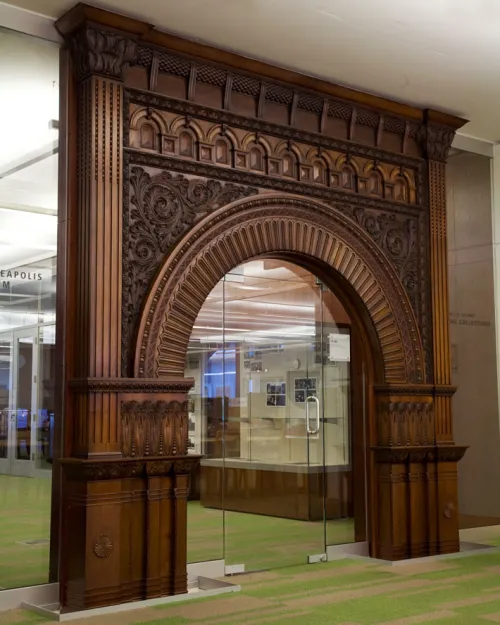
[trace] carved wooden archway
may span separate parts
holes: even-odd
[[[421,383],[424,379],[424,357],[417,324],[403,286],[382,252],[361,228],[341,213],[316,201],[292,196],[267,194],[236,202],[211,214],[190,231],[167,258],[152,287],[144,307],[138,334],[134,376],[150,378],[183,375],[187,348],[194,322],[206,298],[219,280],[234,267],[252,258],[268,254],[286,253],[317,261],[340,275],[348,283],[371,320],[383,361],[384,379],[378,382],[389,384]]]
[[[287,256],[319,274],[335,274],[361,318],[374,357],[381,363],[372,390],[370,432],[373,555],[391,560],[458,551],[457,462],[465,451],[453,443],[448,317],[445,161],[454,133],[465,121],[438,111],[415,109],[168,36],[143,23],[80,4],[56,24],[64,38],[61,125],[61,188],[67,204],[61,216],[58,261],[58,396],[56,410],[56,459],[52,502],[51,581],[59,581],[63,609],[77,609],[186,592],[186,518],[189,471],[196,458],[186,454],[187,394],[192,381],[184,378],[185,352],[196,315],[213,286],[230,269],[254,256]]]

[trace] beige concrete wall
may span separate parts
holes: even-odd
[[[459,467],[459,497],[461,512],[469,515],[500,516],[500,494],[497,489],[500,482],[500,440],[496,346],[491,184],[491,161],[488,157],[461,151],[450,157],[447,172],[450,314],[453,375],[452,381],[458,388],[454,401],[455,441],[470,446]]]

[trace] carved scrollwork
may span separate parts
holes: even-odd
[[[63,463],[63,471],[67,478],[73,481],[87,482],[125,479],[135,477],[139,477],[144,471],[144,465],[140,462],[119,461],[109,462],[91,462],[82,460],[68,463]]]
[[[146,472],[148,476],[168,475],[172,469],[173,465],[173,461],[157,461],[151,462],[146,464]]]
[[[122,404],[121,409],[122,441],[121,446],[122,456],[135,458],[183,455],[187,452],[188,430],[188,402],[167,401],[127,401]]]
[[[193,470],[199,463],[199,458],[196,456],[184,456],[186,457],[175,459],[173,468],[176,475],[186,475],[190,474]]]
[[[184,371],[188,332],[195,320],[204,299],[215,285],[213,272],[208,273],[206,267],[216,265],[218,275],[222,276],[235,265],[251,257],[282,250],[292,253],[314,256],[340,272],[347,271],[347,280],[354,274],[355,290],[358,281],[369,280],[376,297],[367,302],[368,312],[375,301],[377,310],[381,307],[387,312],[383,322],[374,317],[374,324],[384,323],[385,330],[379,336],[384,360],[387,364],[387,381],[392,383],[423,382],[424,365],[419,334],[411,308],[396,272],[380,248],[350,219],[322,204],[301,198],[266,195],[233,204],[215,216],[204,219],[176,255],[169,260],[158,275],[144,310],[135,361],[136,375],[153,376],[178,375]],[[386,347],[392,332],[397,338],[398,351]],[[333,258],[330,251],[335,244],[338,251]],[[197,293],[192,293],[191,284],[198,284]],[[218,242],[215,252],[214,240]]]
[[[136,318],[147,289],[164,256],[179,238],[192,227],[199,218],[225,205],[242,198],[257,194],[257,189],[218,181],[189,177],[164,171],[152,174],[140,167],[132,167],[130,178],[130,190],[126,188],[126,193],[130,193],[129,202],[125,205],[123,248],[123,315],[122,320],[123,370],[126,371],[128,350]]]
[[[98,30],[84,26],[77,36],[71,38],[70,42],[78,78],[82,79],[91,74],[97,74],[116,79],[122,79],[124,70],[136,61],[137,55],[137,44],[131,39],[112,32]]]

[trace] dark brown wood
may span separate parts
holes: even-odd
[[[352,494],[357,540],[368,539],[372,556],[397,559],[451,552],[458,549],[458,515],[456,466],[466,449],[453,446],[447,305],[444,164],[454,131],[465,121],[444,113],[425,111],[333,85],[155,31],[151,25],[80,4],[57,23],[73,58],[65,65],[63,109],[66,139],[60,162],[63,203],[60,230],[58,341],[64,345],[57,412],[65,438],[60,445],[62,458],[56,465],[54,495],[53,535],[57,534],[56,508],[60,506],[62,522],[61,543],[54,542],[51,558],[53,568],[59,547],[62,604],[65,611],[186,592],[186,515],[190,473],[198,459],[187,456],[187,393],[193,381],[183,379],[187,346],[196,316],[211,289],[232,267],[253,258],[282,259],[312,271],[337,295],[352,322],[355,385],[365,374],[366,393],[353,399],[355,446]],[[316,501],[325,484],[308,482]],[[360,404],[367,410],[360,438]]]
[[[49,582],[57,582],[59,578],[59,555],[61,535],[61,477],[58,471],[57,459],[71,455],[71,419],[63,417],[67,403],[66,390],[66,381],[72,374],[74,346],[74,334],[72,326],[71,312],[74,308],[74,288],[72,270],[75,266],[76,243],[72,217],[69,207],[75,203],[77,185],[76,172],[77,150],[76,131],[76,95],[74,82],[72,78],[71,57],[67,50],[60,50],[60,126],[58,195],[57,274],[56,344],[55,401],[55,414],[59,416],[55,421],[53,448],[54,459],[51,498],[51,527],[49,577]]]
[[[257,514],[311,522],[323,521],[324,515],[324,492],[328,493],[325,502],[326,520],[349,518],[353,517],[352,474],[351,470],[325,473],[320,468],[317,473],[308,472],[307,468],[296,472],[273,470],[207,466],[202,464],[200,475],[200,503],[207,508],[222,509],[244,513]]]
[[[113,28],[138,38],[145,42],[159,47],[202,59],[261,76],[270,79],[288,83],[302,88],[356,103],[375,109],[392,113],[420,121],[424,118],[422,110],[402,103],[398,103],[381,97],[333,84],[323,80],[274,66],[255,60],[155,30],[153,26],[143,22],[81,3],[58,21],[58,29],[64,34],[72,32],[77,24],[86,21]],[[435,112],[435,117],[443,124],[455,129],[464,125],[464,120],[450,114]]]

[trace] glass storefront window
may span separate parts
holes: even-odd
[[[57,45],[0,27],[0,114],[2,138],[0,145],[0,548],[0,587],[5,589],[47,583],[49,569],[50,501],[54,421],[55,327],[56,266],[57,253],[59,49]]]

